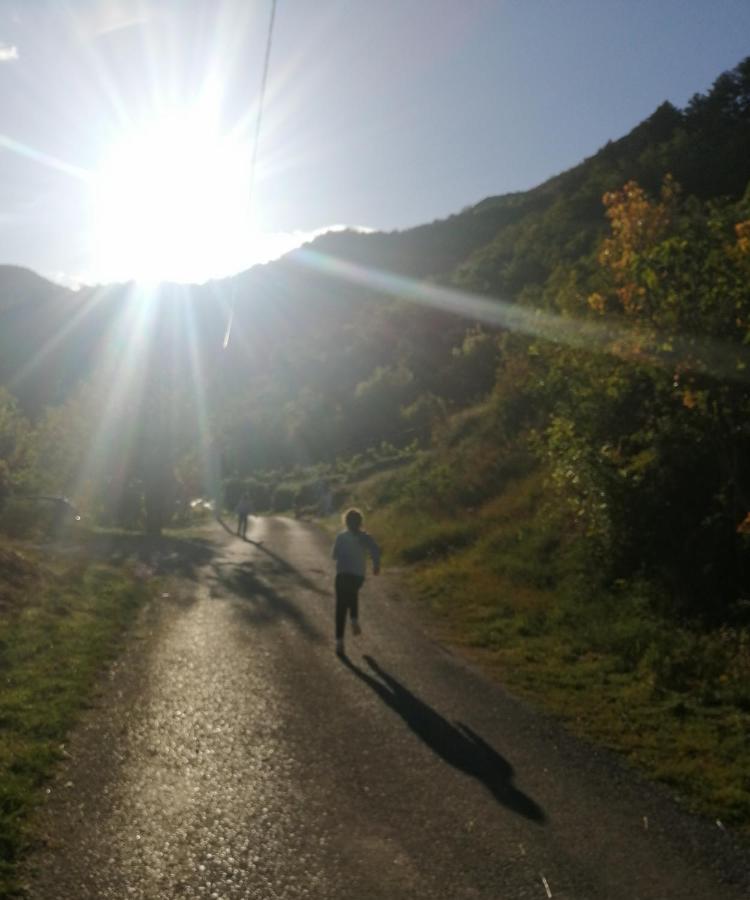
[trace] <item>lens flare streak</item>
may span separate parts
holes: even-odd
[[[0,134],[0,149],[5,149],[32,161],[42,164],[46,167],[63,173],[79,180],[89,182],[93,181],[93,175],[85,169],[67,162],[16,140],[6,135]]]
[[[426,307],[443,311],[497,328],[501,328],[590,352],[608,353],[626,359],[630,358],[668,368],[700,373],[719,379],[744,383],[750,381],[750,348],[692,335],[663,335],[653,329],[634,329],[615,322],[601,322],[564,317],[537,309],[529,309],[498,298],[492,298],[431,284],[356,264],[323,254],[309,248],[302,248],[290,254],[290,259],[302,266],[326,273],[377,292]]]

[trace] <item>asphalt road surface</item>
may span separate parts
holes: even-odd
[[[750,895],[747,857],[728,832],[680,812],[664,791],[641,782],[611,754],[593,749],[567,735],[555,721],[530,709],[425,635],[392,573],[368,580],[361,595],[363,636],[347,642],[347,659],[333,654],[330,540],[310,523],[273,518],[253,520],[245,542],[212,525],[187,558],[167,552],[158,563],[174,572],[169,595],[153,605],[67,746],[68,759],[51,786],[38,822],[43,843],[29,865],[28,892],[36,900],[165,900],[169,898],[322,898],[451,898],[618,900],[733,900]]]

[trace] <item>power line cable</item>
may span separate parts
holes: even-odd
[[[262,73],[255,132],[249,175],[248,210],[252,205],[255,182],[255,176],[265,97],[273,39],[277,0],[271,0],[271,8],[266,43],[264,63]],[[233,297],[223,343],[223,349],[228,348],[234,316],[234,299]]]

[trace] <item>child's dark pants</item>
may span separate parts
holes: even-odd
[[[344,636],[347,612],[353,620],[358,618],[358,593],[364,581],[362,576],[346,573],[337,573],[335,580],[336,606],[335,611],[335,635],[337,640],[342,640]]]

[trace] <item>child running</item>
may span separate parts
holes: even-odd
[[[335,592],[336,596],[335,623],[336,653],[340,656],[344,656],[344,637],[347,613],[351,619],[352,634],[356,636],[361,633],[358,616],[358,595],[365,578],[367,553],[371,556],[374,576],[378,576],[380,569],[380,549],[374,539],[362,529],[363,517],[359,510],[351,508],[345,514],[343,519],[346,529],[338,534],[333,545],[332,556],[336,563]]]

